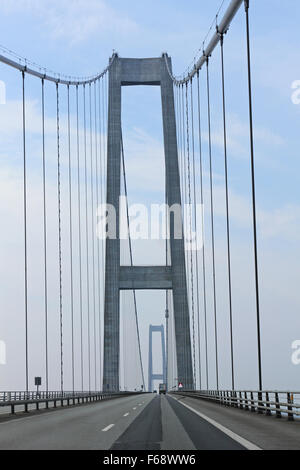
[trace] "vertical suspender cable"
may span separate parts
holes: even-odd
[[[200,310],[199,287],[199,276],[198,253],[198,233],[197,229],[198,225],[197,210],[196,182],[196,177],[195,154],[195,140],[194,117],[194,110],[193,87],[192,78],[191,81],[191,86],[190,90],[191,94],[191,117],[192,139],[192,163],[193,185],[194,211],[194,222],[196,237],[195,257],[196,271],[196,283],[197,289],[196,293],[197,299],[197,313],[198,335],[198,351],[199,373],[199,389],[201,390],[202,386],[201,375],[201,347],[200,324]],[[195,376],[195,382],[196,380],[196,374]]]
[[[219,381],[218,358],[218,342],[217,319],[216,291],[216,282],[215,259],[215,247],[214,224],[214,213],[213,190],[213,181],[212,158],[212,150],[211,127],[211,120],[210,97],[210,92],[209,69],[209,59],[208,57],[206,62],[207,66],[207,88],[208,110],[208,118],[209,140],[209,151],[210,173],[210,187],[211,209],[211,222],[212,244],[212,258],[213,280],[213,295],[214,311],[215,333],[215,346],[216,368],[216,380],[217,390],[219,390]]]
[[[189,113],[188,85],[188,84],[187,82],[186,87],[186,117],[187,139],[187,159],[188,181],[188,202],[189,210],[188,208],[189,230],[190,268],[191,277],[190,281],[191,293],[192,324],[193,340],[193,366],[194,384],[196,381],[196,364],[195,341],[195,316],[194,293],[194,270],[193,249],[191,245],[192,229],[192,206],[191,183],[191,173],[190,150]]]
[[[93,304],[93,310],[94,340],[94,377],[95,391],[96,389],[97,378],[96,359],[96,308],[95,285],[95,242],[94,244],[95,239],[94,235],[95,231],[94,220],[94,174],[93,151],[93,134],[92,111],[92,101],[91,82],[89,85],[89,100],[90,122],[90,153],[91,171],[90,175],[91,205],[91,224],[92,258],[92,282]]]
[[[259,390],[262,391],[262,368],[261,345],[260,311],[259,286],[258,259],[257,232],[256,202],[256,192],[255,173],[254,150],[253,121],[252,94],[251,60],[250,43],[249,11],[249,0],[245,0],[246,22],[247,44],[248,79],[249,103],[250,138],[251,158],[251,169],[252,191],[253,215],[254,250],[255,276],[256,311],[257,315],[257,331],[258,353],[258,374]]]
[[[124,148],[122,134],[121,135],[121,154],[123,170],[124,186],[125,195],[126,199],[126,206],[127,222],[129,242],[130,260],[131,266],[133,266],[133,257],[132,244],[130,232],[130,220],[129,215],[128,196],[127,187],[126,172],[125,163]],[[146,390],[145,386],[144,371],[142,359],[141,347],[140,336],[137,307],[136,292],[137,291],[133,290],[135,317],[138,344],[139,356],[141,370],[143,385],[143,389]]]
[[[229,207],[229,198],[228,175],[228,169],[227,146],[227,136],[226,113],[225,84],[224,57],[224,36],[222,33],[220,42],[221,46],[221,57],[222,79],[222,89],[223,111],[223,120],[224,142],[224,151],[225,173],[226,206],[226,217],[227,239],[227,252],[228,274],[229,303],[230,315],[230,331],[231,353],[231,364],[232,386],[232,390],[236,389],[235,388],[234,363],[233,331],[232,303],[232,290],[231,267],[231,260],[230,237]]]
[[[85,222],[86,236],[86,265],[87,287],[87,316],[88,338],[88,375],[89,393],[91,390],[91,356],[90,333],[90,290],[89,267],[89,244],[88,211],[88,188],[87,165],[87,137],[86,114],[86,100],[85,85],[83,86],[84,112],[84,149],[85,171],[85,212],[86,218]]]
[[[77,124],[76,122],[77,130],[77,175],[78,197],[78,232],[79,264],[79,290],[80,324],[80,348],[81,356],[80,354],[81,362],[81,390],[84,391],[84,370],[83,347],[83,299],[82,276],[82,251],[81,214],[81,191],[80,168],[80,148],[79,125],[79,105],[78,88],[78,84],[76,87],[76,104]]]
[[[98,319],[99,331],[98,329],[99,335],[99,349],[100,353],[99,360],[99,389],[100,391],[101,383],[100,369],[101,365],[101,346],[100,348],[101,342],[101,297],[100,292],[101,278],[100,273],[101,275],[100,268],[100,253],[99,238],[97,230],[96,233],[96,237],[97,259],[97,281],[98,303]],[[98,141],[98,132],[97,109],[97,81],[94,84],[94,98],[95,120],[95,156],[96,166],[95,170],[96,176],[95,174],[96,186],[96,211],[98,210],[99,204],[99,164]],[[96,357],[95,362],[96,364]]]
[[[48,291],[47,268],[47,224],[46,201],[46,170],[45,147],[45,101],[44,82],[43,78],[41,82],[42,84],[42,153],[43,175],[43,217],[44,257],[44,297],[45,319],[45,364],[46,386],[46,391],[48,394],[49,388],[49,371],[48,348]]]
[[[181,93],[180,86],[178,86],[178,94],[179,108],[178,117],[179,115],[178,123],[179,143],[179,147],[180,153],[179,151],[180,159],[180,173],[181,179],[180,177],[181,187],[181,193],[182,213],[183,217],[184,215],[184,201],[183,180],[183,173],[184,175],[183,168],[183,152],[182,131],[182,97]]]
[[[169,388],[169,293],[166,289],[165,296],[165,309],[166,331],[166,367],[164,373],[165,373],[166,385],[167,391]],[[167,170],[165,165],[165,197],[166,217],[165,226],[166,234],[165,232],[166,237],[165,246],[165,262],[167,267],[169,264],[169,252],[168,248],[169,238],[168,236],[169,232],[169,218],[170,214],[169,207],[169,201],[168,197],[169,187],[167,175]],[[176,111],[178,111],[178,100],[177,102]]]
[[[105,261],[103,233],[101,232],[101,238],[102,270],[102,276],[101,280],[103,297],[101,303],[101,290],[99,285],[99,317],[100,315],[99,324],[99,350],[100,372],[100,391],[102,386],[102,336],[102,318],[101,313],[103,313],[104,297],[104,292],[105,288],[104,283]],[[99,105],[99,153],[100,157],[99,168],[100,197],[101,206],[104,202],[103,189],[104,186],[103,183],[104,173],[103,168],[102,139],[103,141],[102,132],[102,109],[101,86],[102,82],[100,78],[98,85],[98,89],[99,97],[98,101]],[[101,267],[100,270],[101,273]]]
[[[202,227],[202,235],[203,251],[202,260],[203,282],[203,289],[204,311],[204,317],[205,339],[205,349],[206,371],[206,384],[207,390],[209,387],[209,381],[208,358],[208,345],[207,322],[207,307],[206,284],[206,268],[205,245],[205,241],[204,218],[204,207],[203,184],[203,169],[202,146],[202,137],[201,114],[200,87],[199,76],[199,71],[197,74],[197,80],[198,114],[198,122],[199,144],[199,150],[200,172],[200,191],[202,219],[201,223]]]
[[[26,116],[25,93],[25,73],[23,70],[22,75],[22,106],[23,128],[23,200],[24,208],[23,206],[24,214],[24,274],[25,316],[25,374],[26,392],[28,395],[29,389],[29,366],[28,343],[28,258],[27,235],[27,176],[26,153]]]
[[[73,270],[73,234],[72,199],[72,176],[71,153],[71,139],[70,116],[70,88],[68,84],[67,88],[68,124],[68,153],[69,175],[69,233],[70,255],[70,289],[71,311],[71,340],[72,362],[72,391],[75,392],[75,372],[74,349],[74,293]]]
[[[182,155],[183,177],[184,187],[183,191],[184,197],[183,223],[184,251],[185,271],[184,275],[186,276],[187,291],[188,303],[188,309],[189,307],[189,277],[188,262],[188,258],[186,255],[186,223],[187,217],[186,219],[187,192],[187,188],[186,165],[186,143],[185,120],[185,104],[184,97],[185,99],[184,89],[184,85],[182,85],[182,136],[183,148]],[[186,343],[184,341],[184,359],[186,362],[187,354]],[[176,336],[176,330],[175,333]],[[182,378],[179,379],[182,380]]]
[[[62,287],[62,232],[61,209],[61,173],[60,150],[60,119],[59,96],[59,86],[57,81],[56,85],[57,111],[57,172],[58,194],[58,233],[59,255],[59,301],[60,323],[60,359],[61,391],[63,394],[64,388],[64,381],[63,358],[63,310]]]

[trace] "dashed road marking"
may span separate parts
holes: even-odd
[[[138,408],[134,407],[133,410],[136,410]]]
[[[102,432],[106,432],[113,428],[115,425],[114,424],[110,424],[110,425],[103,429],[102,428]]]
[[[129,413],[127,413],[122,416],[126,417],[129,416]]]

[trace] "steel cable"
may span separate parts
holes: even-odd
[[[28,254],[27,219],[27,165],[26,142],[26,114],[25,91],[25,74],[26,73],[22,72],[22,112],[23,148],[23,206],[24,228],[24,297],[25,319],[25,372],[26,392],[28,395],[29,389],[29,365],[28,342]]]
[[[69,234],[70,256],[70,290],[71,312],[71,340],[72,362],[72,387],[73,393],[75,390],[75,372],[74,349],[74,293],[73,270],[73,224],[72,201],[72,175],[71,152],[71,135],[70,112],[70,88],[68,84],[67,89],[67,98],[68,130],[68,153],[69,175]]]
[[[57,115],[57,185],[58,195],[57,193],[58,201],[58,236],[59,258],[59,303],[60,325],[60,351],[61,387],[61,391],[63,394],[64,386],[64,369],[63,346],[63,308],[62,273],[62,229],[61,206],[61,172],[60,149],[60,123],[59,90],[59,86],[57,82],[56,87]]]
[[[212,246],[212,260],[213,282],[213,300],[214,312],[215,334],[215,345],[216,367],[216,379],[217,391],[219,388],[219,378],[218,355],[218,342],[217,319],[217,310],[216,287],[216,281],[215,258],[215,244],[214,221],[214,212],[213,189],[213,180],[212,157],[212,147],[211,124],[211,116],[210,93],[209,66],[209,60],[207,57],[207,86],[208,120],[209,146],[209,155],[210,177],[210,192],[211,214],[211,224]]]
[[[44,82],[43,78],[41,82],[42,86],[42,155],[43,177],[43,233],[44,255],[44,298],[45,320],[45,364],[46,386],[46,391],[48,394],[49,388],[49,370],[48,347],[48,290],[47,267],[47,226],[46,185],[46,168],[45,145],[45,101]]]
[[[200,308],[199,285],[199,276],[198,253],[198,226],[197,207],[196,184],[196,177],[195,154],[195,140],[194,117],[194,109],[193,88],[193,84],[191,79],[191,85],[190,89],[191,95],[191,117],[192,139],[192,163],[193,185],[194,209],[194,215],[195,234],[196,247],[195,252],[196,276],[196,280],[197,290],[196,294],[197,298],[197,303],[198,337],[198,350],[199,372],[199,389],[201,390],[202,386],[201,377],[201,346],[200,323]],[[196,374],[195,379],[196,381]]]
[[[124,148],[122,134],[121,132],[121,148],[122,166],[123,170],[124,188],[125,195],[126,201],[126,207],[127,223],[129,243],[130,259],[131,266],[133,266],[133,257],[132,242],[130,232],[130,220],[129,213],[128,196],[127,187],[126,170],[125,163]],[[145,385],[144,371],[142,357],[141,349],[140,334],[138,316],[136,293],[135,289],[133,292],[134,304],[135,316],[136,328],[137,332],[138,348],[140,363],[142,377],[143,385],[144,390],[146,390]]]
[[[246,22],[247,50],[248,87],[249,99],[249,120],[251,163],[251,174],[252,196],[253,222],[254,255],[255,275],[255,291],[256,303],[257,325],[257,334],[258,356],[258,374],[259,388],[261,392],[263,387],[262,380],[262,365],[261,342],[260,310],[259,285],[258,253],[257,232],[256,198],[255,166],[254,151],[254,141],[253,118],[252,91],[251,61],[250,40],[249,11],[249,0],[245,0]]]
[[[224,152],[225,174],[225,181],[226,203],[226,219],[227,241],[227,252],[228,274],[228,280],[230,320],[230,333],[231,355],[231,366],[232,386],[232,390],[236,389],[235,388],[234,365],[233,329],[232,301],[232,289],[231,266],[231,259],[230,236],[230,230],[229,207],[229,196],[228,173],[228,167],[227,144],[227,134],[226,111],[225,82],[224,57],[224,39],[223,34],[220,41],[221,47],[221,58],[222,80],[222,91],[223,113],[223,122],[224,144]]]
[[[187,134],[186,132],[187,142],[187,158],[188,196],[188,204],[189,208],[188,213],[189,224],[189,228],[190,236],[189,234],[190,266],[190,280],[191,298],[192,320],[193,344],[193,366],[194,384],[196,381],[196,363],[195,340],[195,322],[194,287],[194,268],[193,251],[191,238],[192,236],[192,205],[191,182],[191,169],[190,146],[189,113],[188,86],[188,84],[186,84],[186,126]]]
[[[81,375],[81,386],[83,392],[84,390],[84,365],[83,342],[83,294],[82,271],[82,236],[81,229],[82,225],[81,220],[81,189],[80,166],[80,148],[79,125],[79,107],[78,84],[76,87],[76,122],[77,130],[76,128],[77,136],[77,169],[78,203],[78,230],[79,270],[79,297],[80,319],[80,345]]]
[[[201,113],[201,106],[200,89],[199,72],[197,75],[197,82],[198,122],[199,146],[199,153],[200,175],[200,200],[202,208],[202,241],[203,245],[202,262],[203,284],[203,292],[204,314],[205,341],[205,351],[206,373],[206,385],[208,390],[209,379],[208,356],[208,341],[207,318],[207,306],[206,283],[206,265],[205,246],[204,211],[204,205],[203,182],[203,166],[202,143],[202,136]]]
[[[86,113],[86,101],[85,84],[83,87],[84,114],[84,147],[85,185],[85,217],[86,251],[86,269],[87,291],[87,312],[88,346],[88,373],[89,393],[91,390],[91,355],[90,332],[90,293],[89,258],[89,229],[88,222],[89,224],[88,211],[88,187],[87,164],[87,136]]]

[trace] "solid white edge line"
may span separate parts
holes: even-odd
[[[212,425],[228,436],[232,439],[240,444],[248,450],[257,451],[261,451],[262,449],[257,446],[249,441],[230,430],[202,413],[201,413],[194,409],[190,406],[184,403],[183,403],[178,399],[170,395],[169,396],[188,409],[196,414],[200,417],[205,420]]]
[[[107,432],[108,431],[116,425],[112,424],[106,427],[107,428],[102,429],[102,432]]]

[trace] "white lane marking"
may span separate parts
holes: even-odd
[[[106,432],[113,428],[113,427],[116,425],[112,424],[106,427],[107,428],[102,429],[102,432]]]
[[[142,404],[139,404],[139,406],[142,406]]]
[[[129,416],[129,413],[127,413],[122,416],[126,417]]]
[[[251,442],[245,439],[232,431],[205,415],[197,411],[190,406],[184,403],[173,397],[172,398],[174,399],[183,406],[190,410],[209,423],[234,440],[240,444],[248,450],[263,450]]]
[[[138,408],[134,407],[133,410],[136,410]]]

